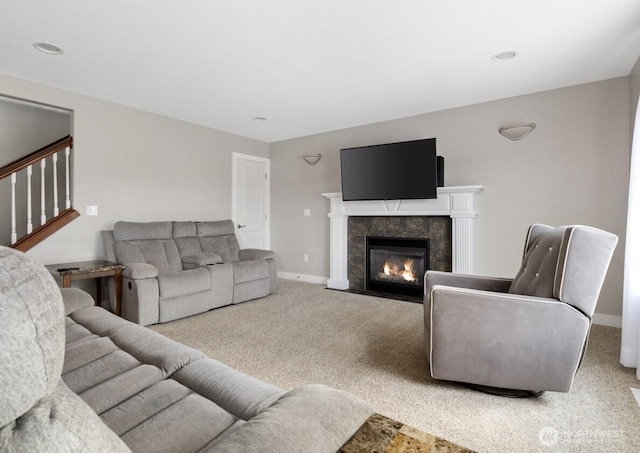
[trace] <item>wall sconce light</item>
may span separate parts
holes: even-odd
[[[535,129],[536,125],[535,123],[531,123],[527,125],[520,125],[508,127],[503,127],[499,128],[498,132],[502,135],[511,140],[515,141],[519,141],[525,137]]]
[[[316,155],[307,155],[303,156],[303,159],[311,166],[313,166],[317,164],[322,157],[322,154],[318,154]]]

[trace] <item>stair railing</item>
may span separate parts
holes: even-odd
[[[67,136],[0,168],[0,180],[10,177],[11,189],[11,221],[10,246],[24,251],[52,234],[67,223],[80,215],[72,209],[70,193],[70,182],[71,178],[70,155],[73,144],[72,137]],[[16,186],[20,176],[26,178],[26,235],[18,239],[18,222],[16,210],[17,202]],[[32,198],[32,193],[34,166],[39,167],[40,171],[40,204],[39,209],[40,225],[34,229]],[[58,156],[62,151],[64,155],[65,194],[64,209],[61,213],[59,204],[58,185]],[[47,218],[47,185],[46,176],[47,160],[50,156],[52,168],[52,186],[50,197],[52,204],[51,217]],[[30,238],[34,235],[39,235],[38,239]]]

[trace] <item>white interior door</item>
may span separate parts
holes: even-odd
[[[236,226],[236,232],[241,248],[249,248],[270,249],[270,159],[237,153],[233,153],[232,217]]]

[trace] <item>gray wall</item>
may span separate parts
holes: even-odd
[[[0,167],[5,165],[56,140],[71,134],[71,112],[64,111],[0,96]],[[0,244],[10,243],[11,233],[11,185],[10,178],[6,178],[0,182]],[[16,218],[24,221],[17,224],[18,238],[26,233],[26,220],[27,215],[26,196],[26,169],[18,174],[18,180],[16,186]],[[40,198],[40,186],[39,169],[34,168],[35,176],[32,181],[33,212],[35,221],[34,226],[39,226]],[[47,176],[48,194],[52,191],[52,178],[53,168],[50,158],[46,170]],[[58,178],[64,178],[64,169],[61,164],[58,169]],[[59,198],[64,201],[64,186],[59,186]],[[52,215],[53,209],[53,202],[51,199],[49,203]]]
[[[17,101],[9,98],[0,98],[0,166],[3,166],[21,157],[71,133],[71,112],[51,109],[44,106]]]
[[[588,224],[614,232],[621,237],[598,308],[597,313],[621,316],[622,269],[629,162],[630,92],[638,92],[637,78],[622,78],[470,106],[270,144],[244,138],[6,76],[0,75],[0,94],[29,99],[74,111],[75,171],[74,205],[83,216],[28,253],[45,263],[97,258],[104,255],[98,232],[121,219],[147,221],[162,219],[219,219],[231,216],[231,151],[272,158],[272,247],[278,254],[280,271],[329,276],[329,256],[328,201],[319,194],[340,191],[339,148],[437,136],[440,154],[446,157],[446,185],[482,184],[486,190],[478,196],[475,269],[478,274],[513,276],[518,269],[525,231],[530,223],[541,222],[553,225],[572,223]],[[499,126],[535,122],[539,127],[522,142],[512,142],[497,134]],[[301,156],[322,153],[324,158],[315,166],[309,166]],[[99,204],[99,217],[84,216],[85,205]],[[311,217],[303,217],[303,208],[311,208]],[[309,254],[309,263],[303,262],[303,253]]]
[[[0,75],[0,94],[6,95],[62,107],[73,111],[74,123],[74,151],[75,179],[73,204],[82,216],[33,249],[28,253],[45,264],[68,261],[91,259],[105,256],[98,231],[111,228],[116,220],[146,221],[180,219],[222,219],[231,217],[231,152],[237,152],[265,157],[269,155],[268,144],[137,110],[15,78]],[[86,205],[98,205],[100,216],[91,217],[85,215]]]
[[[475,242],[475,274],[514,277],[519,267],[526,228],[532,223],[544,223],[552,225],[585,224],[611,231],[621,237],[597,309],[600,314],[621,316],[624,240],[629,168],[629,77],[610,80],[475,105],[274,143],[270,146],[272,163],[272,248],[277,252],[280,271],[320,276],[329,276],[329,203],[320,193],[341,191],[339,157],[339,148],[433,137],[437,137],[439,154],[445,157],[445,181],[447,186],[480,184],[486,189],[478,196]],[[527,138],[519,142],[510,141],[497,133],[498,127],[535,122],[538,126]],[[323,153],[323,159],[314,167],[306,164],[301,156]],[[303,208],[311,208],[311,217],[303,217]],[[309,254],[309,262],[303,262],[303,253]]]

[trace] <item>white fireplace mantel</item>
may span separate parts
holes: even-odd
[[[474,205],[475,194],[483,190],[483,186],[474,185],[470,186],[442,187],[437,189],[437,199],[405,200],[343,201],[341,193],[323,193],[322,195],[330,200],[330,211],[328,215],[330,219],[330,277],[326,286],[335,289],[349,289],[347,269],[348,233],[348,216],[448,216],[452,218],[452,271],[456,273],[471,274],[473,262],[473,232],[474,220],[477,216]]]

